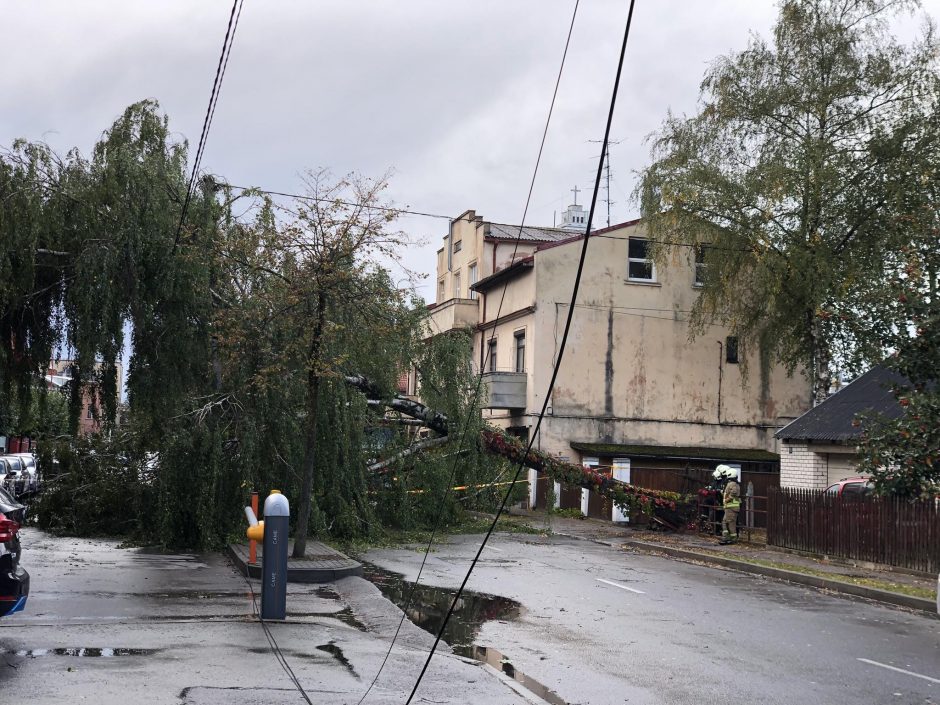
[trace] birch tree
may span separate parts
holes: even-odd
[[[893,15],[918,8],[914,0],[783,0],[770,40],[754,36],[744,51],[717,58],[702,81],[699,109],[692,117],[670,115],[652,141],[653,163],[644,170],[637,194],[657,258],[679,243],[689,257],[705,257],[705,285],[690,317],[697,333],[714,320],[729,325],[743,345],[760,346],[771,359],[806,371],[812,380],[812,403],[826,399],[836,367],[856,368],[885,354],[880,325],[886,305],[884,282],[892,273],[898,251],[909,238],[907,193],[922,186],[916,155],[938,143],[937,121],[924,118],[936,114],[937,46],[932,25],[926,21],[918,41],[904,46],[888,30]]]

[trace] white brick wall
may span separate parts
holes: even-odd
[[[828,486],[828,472],[826,455],[814,452],[806,442],[792,441],[783,441],[781,445],[781,487],[816,489],[822,490]]]

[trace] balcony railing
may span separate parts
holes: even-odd
[[[487,393],[483,406],[490,409],[525,409],[527,405],[527,372],[498,371],[487,371],[483,375],[483,380],[486,385]]]
[[[436,306],[430,311],[427,324],[427,336],[430,337],[457,328],[474,327],[479,321],[479,301],[475,299],[466,299],[455,298],[446,301]]]

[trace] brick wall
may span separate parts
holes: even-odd
[[[803,488],[810,489],[826,489],[828,481],[828,472],[826,455],[814,452],[806,442],[792,441],[782,441],[781,446],[781,470],[780,481],[781,487]]]

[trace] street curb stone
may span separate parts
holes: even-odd
[[[763,566],[747,562],[634,540],[624,540],[620,546],[629,546],[643,551],[660,553],[682,559],[700,562],[819,588],[913,609],[937,616],[937,606],[933,600],[844,582],[768,566]]]
[[[326,583],[353,576],[363,576],[362,564],[319,542],[307,542],[308,557],[300,561],[289,559],[287,581],[297,583]],[[258,548],[258,564],[248,564],[248,547],[243,544],[229,544],[225,552],[241,574],[247,574],[253,578],[261,578],[261,547]]]

